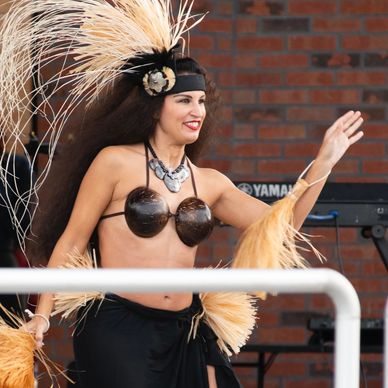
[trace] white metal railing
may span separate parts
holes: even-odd
[[[359,388],[360,336],[360,304],[356,292],[348,280],[337,272],[329,269],[289,270],[182,269],[97,269],[93,270],[47,269],[0,269],[0,293],[36,293],[58,291],[66,291],[71,292],[88,291],[115,292],[119,291],[134,292],[160,292],[164,291],[177,292],[234,291],[249,291],[260,290],[272,293],[326,293],[332,300],[335,307],[336,316],[335,327],[334,384],[335,388]]]
[[[384,332],[384,382],[384,388],[388,388],[388,298],[387,298],[385,307]]]

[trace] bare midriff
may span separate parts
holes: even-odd
[[[98,229],[100,247],[101,263],[101,267],[106,268],[136,268],[147,269],[190,268],[194,266],[196,247],[192,248],[183,244],[176,233],[174,221],[171,219],[161,233],[151,238],[144,238],[136,236],[130,231],[125,221],[124,216],[102,221]],[[192,299],[192,293],[174,293],[170,292],[156,293],[135,293],[117,292],[118,295],[132,301],[148,307],[166,310],[177,311],[190,306]]]

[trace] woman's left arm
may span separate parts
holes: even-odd
[[[359,140],[363,136],[363,132],[358,130],[362,124],[363,120],[359,111],[355,112],[349,111],[338,119],[334,123],[326,132],[323,141],[316,158],[311,167],[304,178],[311,185],[297,202],[295,206],[294,217],[294,222],[296,229],[300,228],[313,207],[326,181],[326,179],[331,170],[342,157],[350,146]],[[327,177],[324,179],[320,178]]]
[[[321,146],[314,162],[304,178],[309,184],[317,182],[307,189],[305,193],[300,197],[296,204],[294,214],[294,223],[296,228],[299,229],[314,205],[325,183],[327,176],[335,165],[341,158],[349,147],[356,142],[363,136],[363,132],[358,130],[363,121],[360,112],[349,111],[338,119],[334,123],[326,132]],[[221,174],[214,172],[209,178],[209,187],[217,187],[220,194],[213,206],[214,215],[222,221],[233,226],[243,230],[262,217],[266,212],[269,206],[263,202],[252,197],[236,188],[231,181]]]

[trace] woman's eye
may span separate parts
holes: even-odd
[[[186,98],[181,100],[178,102],[186,103],[190,103],[190,100]]]

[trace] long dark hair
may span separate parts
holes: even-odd
[[[42,263],[47,262],[57,241],[63,232],[69,219],[82,179],[93,160],[102,149],[108,146],[140,143],[145,141],[153,135],[164,100],[164,96],[149,97],[140,86],[134,83],[133,77],[123,74],[110,90],[104,93],[96,104],[88,111],[81,129],[75,129],[76,139],[62,148],[60,154],[55,159],[40,196],[40,203],[32,227],[32,238],[28,245],[28,254],[34,263]],[[207,84],[206,101],[207,115],[198,139],[195,143],[186,146],[186,153],[193,162],[197,161],[201,153],[208,142],[212,130],[215,126],[215,118],[219,100],[214,84],[206,76],[206,72],[197,62],[190,58],[182,58],[177,60],[177,74],[204,74]]]

